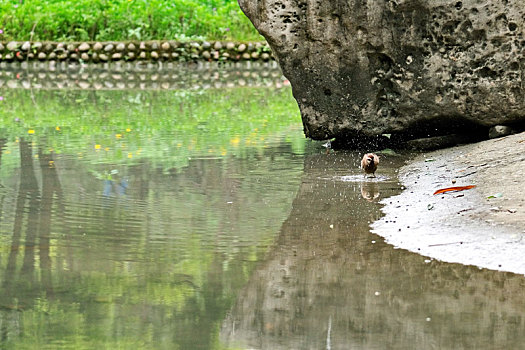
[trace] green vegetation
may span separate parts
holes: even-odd
[[[0,0],[0,41],[14,40],[67,41],[160,40],[219,40],[260,41],[262,38],[239,8],[237,0],[176,0],[172,1],[158,0],[37,0],[26,1],[20,0]]]

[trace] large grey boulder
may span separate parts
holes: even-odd
[[[471,133],[479,127],[485,130],[494,125],[525,122],[525,0],[323,0],[238,0],[241,8],[268,42],[285,75],[290,81],[302,115],[306,136],[316,139],[339,137],[348,139],[390,133],[413,137],[440,135],[451,133]]]

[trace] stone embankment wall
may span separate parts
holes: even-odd
[[[240,43],[216,41],[212,42],[181,42],[169,40],[171,41],[104,42],[73,42],[69,43],[55,42],[39,42],[21,41],[0,42],[0,61],[19,62],[31,60],[50,61],[69,61],[92,62],[133,61],[137,60],[148,61],[196,61],[200,60],[211,61],[268,61],[273,59],[269,46],[264,42],[256,42]]]

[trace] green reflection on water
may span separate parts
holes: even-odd
[[[247,281],[255,265],[264,255],[287,215],[300,182],[305,144],[297,108],[289,89],[252,88],[200,91],[95,91],[3,90],[0,113],[1,180],[0,201],[2,216],[0,225],[0,345],[7,348],[57,348],[94,349],[140,348],[193,349],[221,348],[218,338],[220,326],[240,289]]]
[[[36,91],[16,89],[3,91],[0,112],[0,135],[10,141],[23,137],[33,140],[45,137],[47,147],[57,153],[68,153],[87,158],[91,163],[126,162],[143,158],[153,161],[165,168],[187,166],[189,156],[223,156],[230,154],[241,156],[249,149],[267,147],[274,139],[279,137],[291,127],[297,127],[301,119],[289,89],[261,88],[233,88],[221,90],[137,91],[76,91],[58,90]],[[292,143],[300,153],[304,137],[299,133],[293,133]],[[13,152],[12,147],[8,147],[7,152]]]

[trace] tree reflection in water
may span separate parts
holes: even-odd
[[[29,141],[22,138],[9,147],[19,151],[19,157],[11,156],[21,163],[4,169],[0,197],[2,208],[1,241],[0,268],[0,348],[39,348],[39,344],[57,342],[68,348],[116,348],[129,345],[144,348],[172,347],[202,349],[218,347],[218,330],[237,293],[247,280],[257,261],[261,259],[276,231],[286,216],[302,170],[301,158],[295,156],[288,142],[262,150],[246,150],[245,157],[205,158],[194,159],[182,170],[153,167],[146,159],[129,165],[105,164],[94,165],[67,155],[55,155],[44,138]],[[107,174],[106,169],[119,169],[109,180],[96,174]],[[111,192],[105,189],[111,179]]]

